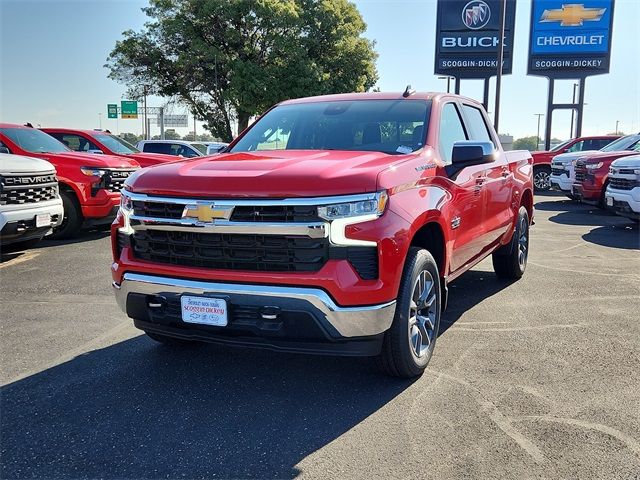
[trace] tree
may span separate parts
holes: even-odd
[[[530,136],[515,140],[512,147],[516,150],[525,150],[534,151],[538,149],[538,136]]]
[[[150,19],[141,32],[125,31],[123,39],[117,42],[105,65],[110,71],[109,77],[128,86],[131,97],[139,97],[143,92],[173,98],[187,105],[216,137],[230,141],[232,120],[237,117],[239,130],[246,128],[250,117],[260,114],[272,105],[287,98],[355,91],[366,91],[377,82],[376,59],[373,42],[361,37],[366,27],[356,7],[346,0],[271,0],[251,1],[229,0],[150,0],[150,6],[142,9]]]
[[[142,140],[142,136],[139,136],[133,133],[122,133],[118,135],[118,136],[122,139],[133,145],[136,145],[138,141]]]

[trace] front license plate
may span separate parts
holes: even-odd
[[[49,214],[39,214],[35,216],[35,220],[36,226],[37,228],[41,227],[50,226],[51,224],[51,215]]]
[[[607,206],[613,207],[614,201],[613,197],[606,197],[606,202]]]
[[[216,326],[226,326],[228,322],[227,315],[227,305],[225,300],[213,298],[192,296],[182,296],[181,300],[182,318],[183,322]]]

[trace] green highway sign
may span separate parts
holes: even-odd
[[[118,108],[117,104],[108,104],[107,107],[108,117],[106,118],[113,119],[117,119],[118,115]]]
[[[137,101],[126,101],[122,100],[121,103],[121,118],[126,119],[138,119],[138,110]]]

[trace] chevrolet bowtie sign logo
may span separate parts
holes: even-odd
[[[556,9],[544,10],[540,22],[560,22],[560,26],[582,26],[585,21],[599,21],[605,13],[606,8],[585,8],[583,4],[564,4],[561,9]]]
[[[222,220],[220,219],[228,220],[230,217],[233,209],[229,206],[217,206],[212,202],[201,202],[199,203],[186,205],[181,218],[187,218],[196,219],[200,222],[205,223],[212,223],[215,219]]]

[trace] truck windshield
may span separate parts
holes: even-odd
[[[573,142],[573,139],[570,139],[559,144],[552,148],[551,148],[550,152],[554,152],[562,150],[563,148],[572,142]]]
[[[122,154],[126,155],[140,152],[134,146],[114,135],[101,134],[94,136],[97,141],[105,145],[108,149],[117,154]]]
[[[610,143],[601,149],[601,151],[606,152],[622,151],[627,150],[632,150],[633,148],[640,139],[640,135],[628,135],[620,138]]]
[[[70,151],[65,145],[53,137],[35,128],[0,128],[0,132],[10,139],[14,143],[27,152],[38,153],[60,153]]]
[[[255,123],[230,151],[235,152],[277,150],[334,150],[357,151],[377,151],[389,154],[408,154],[423,147],[431,103],[425,100],[358,100],[352,101],[317,102],[283,105],[276,107]]]

